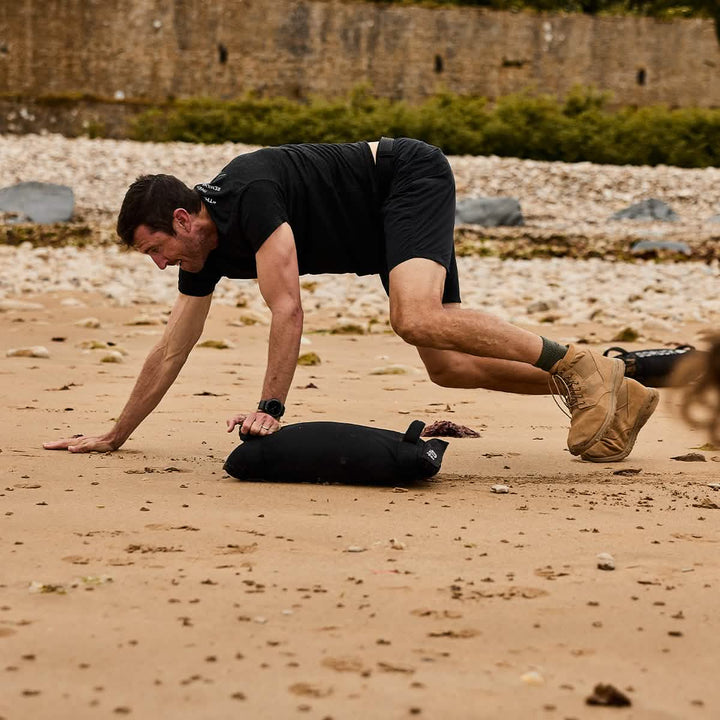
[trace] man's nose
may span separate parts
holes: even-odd
[[[151,257],[159,269],[163,270],[167,267],[168,263],[167,259],[161,255],[157,254],[152,254]]]

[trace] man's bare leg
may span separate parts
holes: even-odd
[[[589,452],[611,459],[617,455],[614,448],[600,444],[608,430],[619,438],[617,444],[623,452],[631,450],[637,430],[644,424],[641,405],[628,400],[625,420],[615,416],[620,389],[630,382],[623,376],[623,361],[596,355],[591,351],[574,346],[568,348],[485,313],[473,310],[448,309],[442,302],[446,270],[434,260],[415,258],[399,264],[389,273],[390,319],[393,329],[408,343],[423,349],[431,374],[439,378],[451,371],[454,358],[458,382],[488,385],[493,383],[499,389],[515,391],[518,387],[511,365],[520,363],[530,369],[523,379],[534,389],[542,376],[532,372],[537,364],[548,372],[557,392],[563,395],[571,417],[567,447],[574,456]],[[450,351],[495,360],[495,364],[470,363],[463,358],[433,354],[432,350],[440,352]],[[512,361],[507,367],[502,361]],[[446,378],[445,384],[454,383]]]
[[[534,395],[548,394],[550,390],[549,385],[549,374],[545,371],[527,364],[508,360],[501,360],[493,358],[483,358],[461,352],[418,347],[418,352],[431,380],[442,387],[474,389],[480,388],[503,392]],[[463,309],[459,302],[443,305],[445,310],[450,311]]]
[[[418,352],[431,380],[442,387],[476,389],[480,388],[504,392],[533,395],[549,394],[549,374],[545,371],[527,364],[513,361],[490,358],[483,358],[455,351],[426,348],[417,348]]]
[[[543,348],[542,338],[538,335],[522,329],[484,312],[462,308],[449,310],[441,303],[445,279],[445,269],[434,261],[422,258],[415,258],[399,264],[390,273],[390,318],[393,329],[407,342],[417,347],[457,351],[480,357],[514,361],[533,365],[539,358]]]

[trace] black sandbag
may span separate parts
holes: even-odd
[[[381,485],[410,483],[429,478],[438,473],[448,442],[435,438],[426,441],[419,438],[425,424],[417,420],[412,422],[405,433],[351,424],[331,422],[312,422],[291,424],[268,436],[248,436],[227,458],[223,469],[238,480],[262,480],[276,482],[328,482],[354,484]]]

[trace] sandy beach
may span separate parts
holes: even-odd
[[[108,247],[50,249],[0,246],[0,474],[0,720],[112,718],[329,718],[576,719],[656,720],[717,717],[720,712],[717,672],[720,515],[720,452],[678,418],[678,397],[668,389],[630,457],[621,463],[591,464],[572,457],[565,448],[567,420],[550,398],[440,388],[427,380],[416,352],[388,331],[386,300],[377,278],[307,278],[302,289],[307,322],[301,352],[316,352],[322,363],[297,369],[285,422],[335,420],[403,431],[412,420],[450,420],[478,430],[480,438],[451,439],[440,474],[421,485],[390,487],[237,482],[221,466],[240,439],[224,430],[227,416],[254,407],[264,371],[268,314],[253,283],[223,281],[201,339],[222,341],[226,348],[198,347],[162,404],[116,453],[84,455],[44,451],[41,442],[80,433],[100,433],[118,416],[149,349],[159,337],[176,289],[172,270],[162,274],[146,259]],[[703,333],[720,325],[717,264],[569,260],[500,261],[496,258],[459,258],[466,302],[560,340],[632,348],[702,342]],[[96,154],[125,186],[162,147],[94,141]],[[40,148],[60,181],[71,157],[86,157],[89,141],[36,137]],[[13,162],[33,140],[3,137],[2,184],[36,177]],[[586,703],[598,683],[613,685],[631,701],[630,707],[596,707]],[[672,171],[690,199],[712,173]],[[109,218],[115,196],[94,204],[81,194],[81,212]],[[645,170],[636,193],[662,185],[662,171]],[[8,349],[43,346],[49,357],[8,357]],[[537,210],[537,226],[568,223],[567,216]],[[699,227],[714,209],[707,202],[683,228]],[[635,343],[612,342],[629,325],[641,335]],[[480,159],[462,187],[481,187]],[[596,214],[611,213],[628,198],[611,197]],[[615,570],[598,569],[599,553],[613,555]],[[80,165],[78,186],[93,184]],[[673,459],[698,452],[704,462]],[[509,486],[508,494],[491,491],[496,483]],[[338,332],[356,324],[364,334]]]

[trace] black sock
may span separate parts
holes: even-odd
[[[564,358],[568,351],[568,347],[554,341],[541,336],[543,343],[542,351],[534,366],[544,370],[548,371],[560,360]]]

